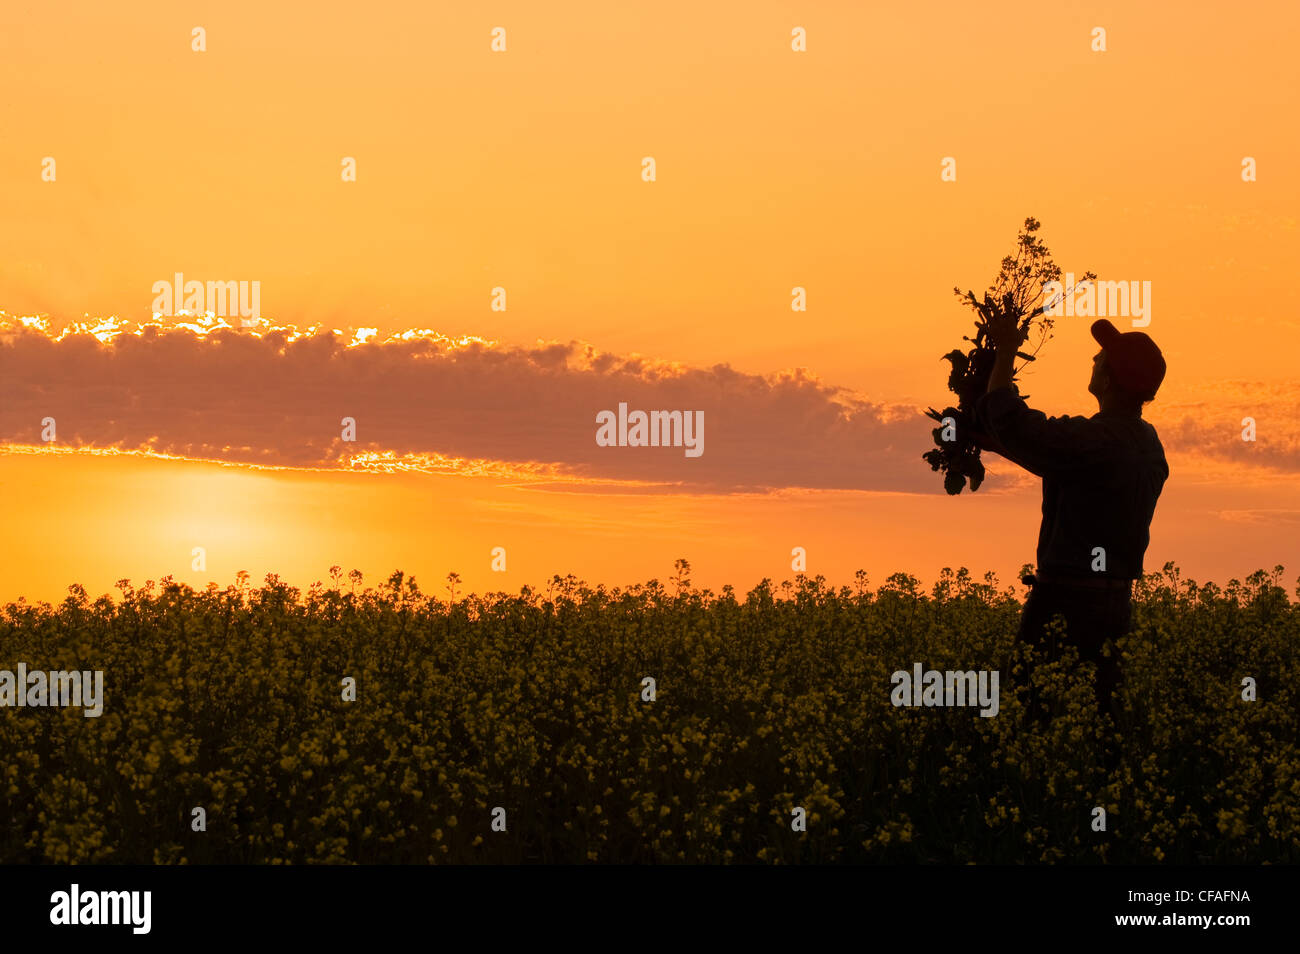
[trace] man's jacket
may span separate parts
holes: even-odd
[[[978,425],[996,440],[984,445],[1043,479],[1042,521],[1037,550],[1037,566],[1040,572],[1133,579],[1140,577],[1156,502],[1170,471],[1156,430],[1138,415],[1102,411],[1090,417],[1074,416],[1050,417],[1028,407],[1014,384],[982,395],[975,408]],[[1098,547],[1104,554],[1104,570],[1094,570]]]

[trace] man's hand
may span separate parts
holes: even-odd
[[[1017,350],[1027,337],[1028,332],[1020,328],[1018,318],[1013,314],[996,311],[987,320],[987,336],[996,348],[996,356],[987,387],[986,393],[1010,386],[1013,382],[1013,366]]]
[[[1014,357],[1015,352],[1028,336],[1028,330],[1020,328],[1018,316],[998,311],[993,313],[987,320],[987,335],[989,339],[999,351],[1007,350],[1011,352]]]

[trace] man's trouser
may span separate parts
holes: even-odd
[[[1095,693],[1099,712],[1109,712],[1112,695],[1121,678],[1118,648],[1113,644],[1130,630],[1132,606],[1131,590],[1127,588],[1097,588],[1041,579],[1034,582],[1022,612],[1017,641],[1031,643],[1043,657],[1056,661],[1065,645],[1061,639],[1077,648],[1080,660],[1094,662],[1097,667]],[[1057,614],[1064,615],[1067,628],[1062,638],[1044,631],[1044,627]],[[1108,655],[1103,655],[1103,647],[1108,641],[1110,645]]]

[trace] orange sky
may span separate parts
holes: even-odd
[[[82,2],[0,9],[0,305],[8,316],[45,315],[56,329],[85,315],[148,320],[153,282],[173,276],[260,281],[262,313],[279,325],[377,328],[380,338],[416,327],[528,349],[539,341],[588,342],[601,352],[767,376],[797,367],[864,400],[902,409],[947,401],[942,355],[970,328],[951,286],[985,288],[1027,214],[1064,268],[1153,283],[1152,335],[1169,359],[1169,377],[1147,416],[1162,433],[1172,472],[1154,522],[1147,569],[1175,559],[1192,577],[1224,580],[1279,563],[1300,574],[1297,255],[1300,86],[1300,7],[1282,2],[1252,5],[1250,16],[1224,4],[1049,6],[1036,3],[792,4],[494,4],[489,12],[410,2],[363,6]],[[125,456],[0,454],[0,483],[10,504],[0,565],[0,598],[58,598],[73,580],[104,593],[118,577],[229,581],[240,568],[306,585],[337,563],[378,576],[401,566],[431,587],[454,568],[475,588],[512,589],[558,572],[616,584],[666,576],[684,555],[707,586],[789,577],[790,547],[807,546],[810,570],[844,583],[861,566],[878,582],[897,569],[930,578],[945,564],[1009,574],[1033,558],[1039,499],[1036,482],[1014,480],[951,500],[919,459],[912,491],[830,490],[632,494],[595,485],[553,488],[488,477],[255,470]],[[1091,413],[1088,319],[1064,320],[1022,388],[1045,413]],[[1248,413],[1276,453],[1270,468],[1230,441]],[[191,546],[208,548],[208,573],[189,571]],[[508,573],[490,572],[490,549],[507,546]],[[807,287],[808,313],[790,311],[792,286]],[[343,156],[357,158],[358,182],[339,181]],[[939,181],[942,157],[957,158],[957,182]],[[1242,157],[1258,159],[1258,182],[1241,182]],[[1108,52],[1090,51],[1092,27],[1106,27]],[[658,181],[641,181],[641,157],[656,157]],[[794,26],[807,28],[807,53],[789,49]],[[492,27],[506,28],[507,52],[490,51]],[[192,27],[206,28],[207,52],[191,52]],[[507,311],[488,307],[496,285],[507,289]],[[40,180],[44,157],[57,160],[57,181]],[[28,444],[19,426],[0,442]]]

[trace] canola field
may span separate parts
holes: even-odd
[[[0,861],[7,863],[772,863],[1295,863],[1300,861],[1300,609],[1281,584],[1282,566],[1221,587],[1181,579],[1172,564],[1138,583],[1117,723],[1094,712],[1089,674],[1063,661],[1036,669],[1052,719],[1028,720],[1013,678],[1020,602],[1015,588],[948,569],[928,592],[908,574],[836,589],[819,577],[760,584],[745,596],[696,589],[682,560],[672,581],[610,589],[556,576],[544,591],[461,596],[454,573],[436,597],[399,572],[375,587],[355,572],[302,592],[277,580],[198,591],[167,579],[91,601],[78,585],[60,605],[11,603],[0,610],[0,669],[103,670],[103,714],[88,719],[79,708],[0,708]],[[895,707],[890,675],[918,664],[936,670],[997,670],[1001,675],[997,716],[959,707]],[[1101,748],[1112,736],[1119,760],[1107,769]]]

